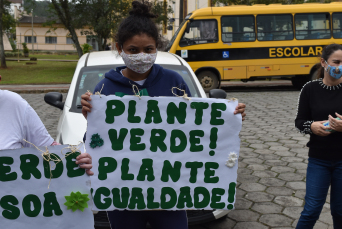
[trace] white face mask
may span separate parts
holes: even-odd
[[[120,55],[123,59],[124,62],[127,67],[128,68],[137,73],[142,74],[148,71],[153,65],[156,59],[157,53],[146,53],[142,52],[137,54],[126,54],[122,49],[122,51],[120,54]]]

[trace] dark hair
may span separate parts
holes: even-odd
[[[155,23],[152,19],[158,17],[158,16],[151,13],[151,3],[145,0],[142,0],[142,2],[136,1],[132,1],[132,8],[129,12],[129,16],[124,19],[120,24],[117,32],[114,37],[116,42],[122,47],[124,42],[136,35],[145,34],[151,37],[155,40],[157,47],[160,42],[160,38],[159,34],[158,29]]]
[[[326,61],[328,60],[332,53],[333,53],[338,50],[342,50],[342,45],[334,43],[326,46],[325,46],[322,52],[321,57],[322,58]],[[319,64],[320,71],[319,69],[320,74],[320,78],[323,78],[324,76],[324,68],[320,65]]]

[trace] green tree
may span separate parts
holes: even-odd
[[[78,29],[82,29],[82,33],[86,35],[93,35],[97,37],[97,39],[99,50],[104,50],[107,44],[107,42],[117,30],[118,26],[122,19],[126,17],[131,7],[132,0],[51,0],[49,7],[49,21],[44,25],[49,26],[54,29],[57,17],[68,31],[70,36],[73,41],[79,56],[82,56],[82,49],[79,43],[75,30]],[[152,12],[159,15],[155,22],[166,27],[168,20],[168,14],[172,12],[172,8],[163,2],[154,0],[151,2],[152,6]],[[34,8],[38,4],[43,5],[35,0],[26,0],[26,10]],[[39,11],[36,11],[40,14],[44,14]]]
[[[107,42],[117,30],[118,26],[122,19],[126,17],[128,13],[131,8],[131,4],[132,0],[90,0],[81,0],[80,3],[77,7],[78,13],[87,12],[87,14],[85,18],[89,27],[89,30],[84,30],[84,34],[89,35],[93,35],[97,37],[98,46],[100,51],[105,49]],[[164,2],[154,1],[151,4],[151,11],[158,16],[154,21],[158,24],[166,27],[168,22],[168,14],[172,12],[172,8]]]
[[[79,57],[83,55],[82,49],[79,42],[76,32],[76,29],[82,29],[85,25],[84,19],[87,15],[87,12],[82,12],[82,14],[78,14],[77,8],[80,4],[80,0],[55,0],[45,1],[41,2],[36,0],[26,0],[24,5],[25,11],[29,12],[33,9],[34,15],[46,17],[48,18],[47,22],[42,25],[48,26],[53,30],[58,29],[55,26],[58,20],[69,32],[69,34],[73,42]]]
[[[78,2],[74,0],[70,1],[66,0],[51,0],[52,6],[52,8],[60,21],[69,32],[71,38],[76,48],[77,52],[80,58],[83,54],[83,52],[81,47],[76,33],[76,29],[82,28],[85,24],[81,22],[83,22],[82,17],[86,17],[86,16],[88,12],[84,11],[81,15],[77,14],[74,14],[77,12],[76,7],[77,9],[77,4]]]
[[[158,16],[155,20],[156,23],[165,27],[166,28],[168,24],[168,15],[173,13],[172,7],[165,2],[166,1],[161,2],[157,1],[155,1],[152,3],[152,7],[151,11]]]
[[[84,18],[88,28],[82,32],[86,35],[92,35],[96,36],[98,44],[99,50],[101,51],[105,49],[108,40],[111,36],[116,30],[120,21],[127,15],[130,8],[130,1],[114,0],[81,0],[79,5],[77,7],[77,11],[81,14],[83,12],[87,12],[86,17]]]
[[[0,68],[7,68],[5,57],[3,39],[4,30],[9,29],[10,24],[8,21],[8,19],[10,4],[11,3],[6,0],[0,0]]]

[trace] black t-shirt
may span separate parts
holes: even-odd
[[[304,134],[310,134],[310,139],[307,145],[309,148],[309,156],[312,157],[325,160],[342,160],[342,132],[336,132],[324,137],[313,134],[311,130],[311,124],[316,121],[328,120],[328,114],[336,118],[335,111],[342,116],[342,83],[335,86],[326,86],[321,79],[309,82],[303,87],[299,97],[298,110],[295,125],[300,132]]]

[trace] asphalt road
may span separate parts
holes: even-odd
[[[239,159],[238,180],[235,208],[225,217],[217,221],[191,227],[191,229],[264,229],[274,228],[283,229],[295,228],[298,219],[303,208],[305,191],[305,182],[307,163],[307,154],[308,150],[305,146],[308,140],[308,136],[304,136],[297,132],[294,126],[299,91],[290,90],[286,91],[272,91],[259,88],[251,91],[234,91],[228,90],[228,98],[234,97],[247,105],[246,111],[247,115],[240,133],[241,147]],[[55,137],[60,110],[47,105],[43,100],[44,94],[21,94],[37,112],[51,135]],[[330,197],[329,194],[318,222],[314,228],[319,229],[333,228],[330,212]]]

